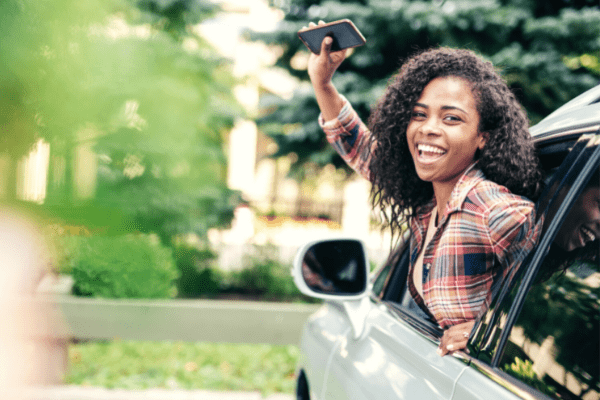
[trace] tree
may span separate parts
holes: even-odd
[[[223,147],[225,135],[242,111],[232,96],[233,81],[228,60],[222,58],[190,27],[215,13],[216,7],[210,3],[193,0],[149,0],[129,1],[65,0],[54,2],[7,0],[0,7],[3,29],[0,35],[3,54],[14,55],[0,66],[15,76],[16,90],[24,100],[19,103],[23,113],[32,124],[31,137],[42,136],[51,144],[52,154],[48,194],[43,208],[52,215],[70,221],[117,231],[156,231],[166,243],[177,233],[194,232],[204,236],[208,228],[230,223],[237,200],[237,194],[227,188],[225,182],[226,160]],[[79,150],[86,145],[99,155],[96,194],[91,198],[80,198],[73,184],[74,165],[82,162]],[[26,148],[31,139],[21,140],[19,149]],[[5,30],[5,26],[16,27],[16,32]]]
[[[307,51],[295,33],[310,21],[351,19],[367,39],[367,45],[356,49],[342,65],[334,77],[334,84],[349,100],[364,120],[368,118],[370,109],[382,94],[388,79],[397,71],[403,60],[420,49],[441,46],[468,48],[480,53],[496,65],[526,109],[533,124],[567,101],[598,83],[600,76],[599,50],[600,46],[600,8],[595,0],[582,0],[538,2],[527,0],[473,0],[451,1],[369,0],[273,0],[272,4],[284,11],[285,17],[276,31],[271,33],[250,33],[251,37],[279,47],[283,50],[276,65],[307,82],[306,64]],[[342,161],[326,143],[316,121],[319,111],[311,88],[306,82],[289,101],[266,93],[261,99],[264,115],[259,121],[261,129],[276,141],[278,148],[273,157],[295,154],[295,171],[301,171],[307,163],[343,165]]]

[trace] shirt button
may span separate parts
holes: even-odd
[[[428,270],[430,269],[431,265],[431,263],[427,263],[425,266],[425,269]]]

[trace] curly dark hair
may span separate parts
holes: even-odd
[[[433,183],[421,180],[418,176],[408,147],[406,134],[413,108],[427,84],[437,77],[458,77],[470,83],[480,118],[479,131],[488,133],[486,145],[476,156],[479,167],[488,179],[506,187],[513,193],[535,199],[540,185],[541,175],[534,146],[528,131],[528,120],[521,106],[505,82],[495,70],[491,63],[485,61],[470,50],[437,48],[425,51],[409,59],[391,79],[386,91],[371,115],[369,122],[374,153],[371,159],[372,201],[374,208],[380,208],[393,233],[401,231],[401,227],[409,217],[415,215],[419,207],[429,202],[433,196]]]

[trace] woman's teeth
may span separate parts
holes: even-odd
[[[445,152],[445,151],[437,147],[436,147],[429,145],[424,144],[420,144],[416,147],[420,153],[420,154],[427,153],[432,153],[441,155],[446,153]]]
[[[593,241],[597,238],[596,237],[593,231],[592,231],[585,226],[581,228],[581,230],[584,234],[589,240],[589,241]]]

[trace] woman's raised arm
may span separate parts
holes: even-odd
[[[343,107],[344,102],[332,82],[332,78],[335,72],[344,60],[346,56],[346,50],[331,52],[331,46],[333,41],[331,37],[326,37],[321,44],[321,51],[318,55],[311,52],[308,64],[308,73],[315,92],[315,95],[324,120],[328,121],[336,118]],[[316,26],[312,22],[308,26]],[[325,24],[321,20],[318,24]]]

